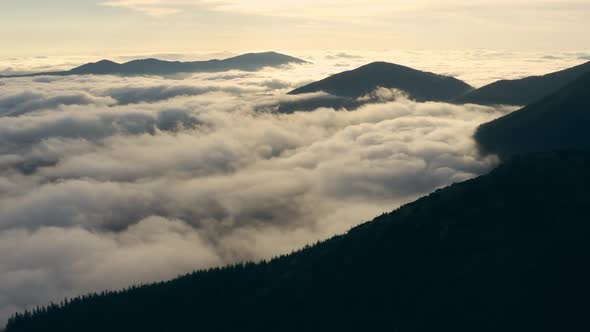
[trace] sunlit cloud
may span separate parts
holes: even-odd
[[[363,17],[380,17],[412,12],[423,14],[431,14],[471,12],[484,15],[489,14],[489,10],[495,11],[519,11],[528,10],[537,12],[546,10],[570,12],[589,9],[590,5],[587,1],[569,0],[544,0],[532,2],[527,0],[474,0],[470,1],[456,0],[435,1],[431,0],[349,0],[345,1],[325,0],[252,0],[248,1],[236,0],[110,0],[101,2],[101,5],[131,9],[153,15],[168,15],[195,8],[251,14],[296,17],[312,19]]]
[[[111,7],[116,7],[129,9],[133,10],[152,16],[166,16],[178,13],[183,10],[177,6],[182,5],[182,2],[173,1],[169,2],[165,2],[156,0],[116,0],[112,1],[101,2],[101,5]],[[194,4],[194,1],[189,1],[185,4]]]
[[[347,1],[319,0],[301,0],[297,1],[287,0],[277,0],[273,1],[265,0],[238,1],[234,0],[219,1],[215,0],[172,0],[168,1],[160,0],[109,0],[101,3],[101,5],[131,9],[152,15],[167,15],[177,13],[184,10],[198,8],[210,10],[234,12],[248,14],[301,17],[313,18],[340,17],[346,16],[351,17],[367,16],[374,15],[393,10],[397,11],[420,8],[422,5],[410,0],[398,0],[394,2],[382,0],[375,0],[368,4],[364,1],[354,0]]]
[[[588,44],[587,31],[590,2],[578,0],[472,0],[411,0],[299,0],[253,0],[249,1],[227,0],[94,0],[75,2],[72,11],[60,11],[52,15],[27,15],[32,12],[30,2],[9,2],[0,13],[0,37],[5,43],[19,46],[0,48],[0,55],[36,55],[41,49],[46,54],[80,54],[90,51],[109,50],[115,52],[202,52],[258,50],[317,49],[381,49],[385,47],[400,49],[454,49],[458,48],[538,50],[560,49],[585,52]]]

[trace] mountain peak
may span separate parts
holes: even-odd
[[[109,60],[104,59],[102,60],[82,65],[71,70],[70,72],[74,74],[108,74],[113,73],[120,64]]]
[[[394,63],[387,62],[383,61],[375,61],[360,67],[357,69],[368,68],[379,68],[386,67],[407,68],[411,69],[410,68],[405,66]]]
[[[402,65],[380,61],[370,63],[355,69],[337,74],[291,91],[290,94],[297,94],[323,91],[340,97],[359,98],[372,92],[377,88],[394,88],[404,91],[413,99],[420,101],[449,101],[472,90],[471,86],[466,83],[455,78],[414,69]]]
[[[259,62],[264,61],[271,63],[306,63],[306,61],[304,60],[287,55],[273,51],[269,51],[265,52],[253,53],[248,53],[240,55],[225,60],[228,61],[238,61],[236,60],[245,61],[255,61]]]
[[[115,65],[119,64],[115,62],[107,59],[103,59],[101,60],[91,64],[100,65]]]

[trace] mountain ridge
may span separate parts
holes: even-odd
[[[526,78],[511,80],[500,80],[484,86],[454,100],[457,103],[470,103],[486,105],[515,105],[524,106],[537,101],[544,97],[553,93],[572,82],[577,78],[586,73],[590,72],[590,61],[573,67],[542,75],[525,77]]]
[[[335,74],[323,79],[290,91],[288,95],[296,95],[323,92],[327,95],[315,95],[303,100],[285,101],[278,106],[278,113],[291,113],[297,111],[309,111],[322,107],[351,110],[368,103],[389,101],[372,95],[380,89],[394,89],[399,90],[409,98],[421,102],[447,102],[474,89],[470,85],[453,77],[418,70],[405,66],[381,61],[366,64],[355,69]]]
[[[119,63],[105,59],[94,62],[87,63],[66,71],[45,72],[20,75],[11,75],[5,76],[2,78],[32,77],[41,76],[97,75],[169,75],[183,73],[212,72],[218,72],[232,70],[255,71],[259,70],[265,67],[278,67],[284,65],[293,63],[302,64],[307,63],[307,61],[280,53],[274,52],[264,52],[260,53],[248,53],[221,60],[217,59],[202,61],[183,62],[177,61],[169,61],[152,58],[132,60],[124,63]]]
[[[470,85],[453,77],[418,70],[402,65],[381,61],[367,64],[352,70],[342,72],[293,90],[289,94],[294,95],[321,91],[341,97],[358,98],[373,92],[377,88],[395,88],[408,93],[410,97],[419,101],[448,101],[473,89]]]
[[[556,149],[577,149],[590,150],[590,137],[587,133],[590,123],[590,71],[564,87],[540,100],[512,113],[478,127],[474,136],[482,153],[496,154],[505,159],[517,154],[523,154],[550,151]]]

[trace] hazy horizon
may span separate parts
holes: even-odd
[[[514,79],[534,75],[539,75],[567,68],[590,61],[590,50],[564,51],[555,50],[547,51],[520,51],[471,49],[459,50],[421,50],[409,49],[369,51],[345,49],[320,51],[314,50],[267,50],[178,53],[173,52],[153,53],[106,53],[67,55],[17,57],[0,57],[0,75],[8,75],[67,70],[83,64],[106,59],[122,63],[136,59],[153,58],[172,61],[197,61],[228,58],[249,52],[275,51],[312,62],[306,66],[315,74],[309,79],[320,79],[339,72],[352,69],[374,61],[384,61],[403,65],[418,69],[457,77],[478,88],[499,79]]]

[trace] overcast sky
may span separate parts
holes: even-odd
[[[590,27],[590,1],[586,0],[321,0],[36,0],[0,0],[1,7],[0,16],[0,56],[15,56],[109,53],[172,52],[318,49],[381,49],[385,48],[440,49],[474,48],[528,50],[578,50],[590,48],[590,38],[587,32]]]

